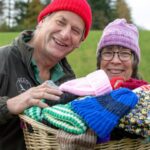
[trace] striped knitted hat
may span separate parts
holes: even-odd
[[[121,88],[111,92],[111,93],[106,95],[94,97],[90,96],[82,98],[78,100],[75,100],[71,102],[71,106],[74,111],[83,118],[83,120],[87,123],[89,127],[93,129],[100,138],[104,138],[108,137],[110,133],[113,129],[118,123],[119,119],[129,112],[136,104],[138,100],[138,98],[135,93],[134,93],[130,90],[125,88]]]
[[[72,111],[70,105],[71,104],[61,105],[63,104],[59,104],[51,107],[47,107],[42,110],[42,118],[50,124],[69,133],[78,134],[80,134],[85,133],[85,132],[87,128],[84,122],[79,115]]]

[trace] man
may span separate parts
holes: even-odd
[[[74,72],[72,70],[65,57],[67,55],[72,52],[75,48],[79,47],[82,41],[84,41],[87,36],[91,26],[91,19],[92,21],[91,11],[90,7],[86,0],[53,0],[48,6],[41,11],[38,17],[38,24],[35,31],[25,31],[16,39],[15,39],[13,44],[0,48],[0,57],[1,61],[0,74],[0,138],[0,149],[5,150],[21,150],[26,149],[25,147],[22,130],[20,128],[20,123],[19,119],[17,115],[22,112],[27,108],[31,106],[36,105],[40,107],[46,107],[47,105],[41,101],[42,98],[53,101],[55,100],[57,101],[62,93],[61,91],[48,85],[47,80],[52,80],[55,84],[59,85],[64,82],[71,79],[75,78]]]

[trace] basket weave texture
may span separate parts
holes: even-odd
[[[24,137],[26,145],[26,148],[29,150],[60,150],[59,144],[57,141],[56,136],[57,130],[47,126],[32,119],[27,116],[23,115],[19,115],[19,116],[24,127],[23,128]],[[150,143],[146,143],[146,144],[140,139],[123,139],[121,140],[111,141],[107,143],[101,144],[97,144],[94,149],[95,150],[150,150]]]

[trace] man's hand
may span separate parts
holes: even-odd
[[[59,100],[62,93],[60,90],[52,86],[48,85],[48,83],[47,81],[42,84],[36,87],[33,87],[21,94],[15,97],[8,99],[7,103],[7,107],[10,112],[10,113],[14,114],[18,114],[22,112],[27,108],[35,105],[43,108],[48,106],[47,104],[41,101],[41,99],[54,100]]]

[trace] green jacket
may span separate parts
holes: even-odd
[[[20,127],[20,121],[18,117],[18,116],[10,114],[7,108],[6,102],[8,98],[14,97],[15,96],[21,93],[34,86],[36,86],[40,84],[35,78],[34,72],[31,64],[32,56],[34,49],[30,47],[26,43],[26,41],[30,40],[32,38],[33,32],[31,31],[25,31],[21,33],[19,37],[14,40],[13,44],[6,46],[0,48],[0,58],[1,62],[0,69],[0,150],[24,150],[25,148],[24,140],[22,130]],[[54,73],[55,74],[55,78],[51,79],[58,85],[59,85],[64,82],[71,79],[75,78],[75,75],[67,61],[65,57],[64,59],[59,62],[56,66],[58,65],[61,69],[59,70],[55,69],[55,67],[53,68],[52,77]],[[59,72],[61,71],[63,75],[64,76],[60,76]]]

